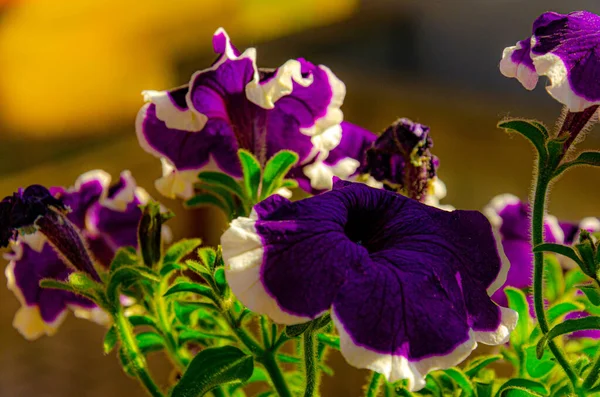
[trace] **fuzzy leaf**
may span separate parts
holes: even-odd
[[[170,394],[171,397],[198,397],[202,396],[214,388],[221,385],[235,383],[241,383],[246,381],[252,376],[254,367],[252,356],[246,354],[236,347],[230,346],[211,348],[203,350],[193,358],[182,377],[172,390]]]
[[[312,326],[312,322],[310,321],[304,323],[286,326],[285,328],[285,332],[287,336],[292,338],[297,337],[301,335],[305,332]]]
[[[179,282],[171,287],[163,296],[167,296],[172,295],[178,293],[192,293],[201,295],[206,297],[214,301],[214,294],[212,290],[208,287],[203,285],[190,282]]]
[[[531,142],[535,148],[537,152],[542,158],[546,158],[548,154],[546,147],[547,132],[545,128],[541,130],[539,122],[534,122],[527,120],[514,119],[498,123],[498,127],[511,131],[517,132]]]
[[[104,354],[108,354],[113,350],[116,345],[118,341],[118,336],[116,328],[113,324],[105,334],[103,342],[103,346]]]
[[[531,397],[548,396],[549,394],[548,390],[541,382],[526,379],[517,378],[509,380],[501,386],[496,395],[499,397]]]
[[[269,159],[264,169],[264,172],[261,193],[261,201],[267,197],[280,187],[284,177],[297,162],[299,157],[296,153],[288,150],[282,150]]]
[[[135,327],[136,326],[150,326],[154,328],[158,328],[156,322],[152,317],[144,315],[133,315],[128,317],[129,322]]]
[[[557,176],[561,174],[568,169],[574,166],[592,166],[596,167],[600,166],[600,152],[590,151],[580,153],[577,158],[569,162],[563,164],[556,170],[554,175]]]
[[[214,270],[215,266],[215,263],[217,255],[216,251],[212,248],[208,247],[203,247],[197,251],[198,256],[203,264],[209,269]]]
[[[581,265],[581,260],[572,247],[567,246],[559,244],[549,243],[544,243],[537,246],[533,249],[533,252],[551,252],[565,256],[571,259],[577,263]]]
[[[564,295],[565,284],[563,276],[563,270],[555,255],[547,254],[544,257],[544,265],[545,287],[545,295],[550,302],[554,302]]]
[[[145,354],[156,351],[159,351],[163,349],[165,343],[163,338],[158,334],[154,332],[143,332],[136,335],[136,340],[141,352]]]
[[[244,188],[247,193],[246,197],[250,198],[253,204],[258,202],[258,193],[261,182],[261,166],[257,159],[249,152],[241,148],[238,152],[238,156],[240,160],[244,177]]]
[[[533,378],[541,378],[545,376],[554,368],[556,364],[553,360],[553,356],[549,351],[545,350],[543,356],[539,359],[537,358],[535,346],[529,346],[524,349],[525,359],[525,367],[528,374]]]
[[[232,194],[236,196],[241,200],[245,200],[246,196],[241,186],[235,179],[228,175],[220,172],[207,171],[199,173],[198,177],[203,183],[215,186],[218,186],[226,190]]]
[[[545,348],[548,341],[558,336],[582,330],[591,330],[600,329],[600,317],[594,316],[589,316],[587,317],[567,320],[554,326],[548,333],[541,338],[537,345],[536,351],[538,358],[542,357]]]
[[[125,266],[117,269],[111,276],[107,284],[106,293],[108,298],[113,304],[117,304],[119,298],[118,294],[120,285],[143,280],[148,280],[156,282],[160,281],[159,276],[145,266]]]
[[[578,287],[586,296],[589,300],[592,305],[596,306],[600,306],[600,291],[597,286],[591,285],[583,285]]]
[[[470,378],[475,377],[479,372],[482,369],[503,357],[500,355],[495,355],[493,356],[486,356],[478,357],[474,359],[470,362],[467,365],[464,369],[464,373]]]
[[[461,371],[455,368],[451,368],[443,371],[457,384],[462,391],[463,395],[467,397],[474,395],[474,391],[470,381]]]
[[[210,193],[201,193],[189,199],[185,202],[185,206],[189,208],[199,207],[204,206],[214,206],[222,210],[226,214],[231,213],[228,207],[221,199]]]
[[[163,264],[177,263],[184,257],[193,251],[196,247],[200,245],[201,241],[200,239],[184,239],[170,246],[166,252],[163,259]]]
[[[111,263],[109,272],[112,273],[122,266],[134,266],[140,264],[140,259],[137,255],[136,249],[132,247],[123,247],[118,249]]]
[[[521,346],[528,338],[530,331],[530,323],[529,306],[524,293],[517,289],[508,286],[504,291],[508,300],[509,307],[518,312],[518,321],[515,329],[510,336],[511,343],[517,346]]]

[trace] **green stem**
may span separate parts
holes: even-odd
[[[600,375],[600,349],[597,350],[595,361],[587,377],[583,383],[583,389],[588,390],[594,386],[598,379]]]
[[[145,358],[139,349],[131,325],[120,308],[114,315],[115,323],[118,331],[120,340],[123,348],[126,352],[128,360],[132,363],[132,371],[149,394],[153,397],[163,397],[163,394],[156,384],[153,380],[148,370]]]
[[[173,334],[171,324],[168,313],[167,303],[163,295],[166,290],[168,285],[166,281],[162,281],[154,298],[154,307],[159,324],[158,324],[161,333],[166,342],[167,352],[170,359],[177,368],[181,371],[185,370],[185,369],[189,363],[189,357],[183,357],[181,353],[177,342]]]
[[[532,212],[532,246],[534,247],[543,243],[544,219],[546,204],[546,199],[550,181],[553,170],[546,166],[545,162],[540,160],[539,163],[537,179],[534,192],[534,198]],[[534,275],[533,284],[534,306],[536,316],[541,330],[543,334],[547,334],[549,330],[549,326],[546,315],[543,298],[543,286],[544,268],[543,253],[538,252],[534,254]],[[552,353],[562,368],[573,385],[575,390],[579,390],[579,379],[564,355],[554,341],[550,341],[548,345]]]
[[[318,383],[319,379],[318,368],[316,357],[316,340],[314,332],[311,325],[308,330],[305,331],[302,338],[303,340],[303,348],[305,368],[305,378],[306,386],[305,388],[304,397],[313,397],[318,389]]]
[[[377,397],[379,394],[380,389],[381,385],[382,375],[376,372],[373,372],[370,381],[366,390],[365,397]]]
[[[277,393],[280,397],[292,397],[292,393],[289,389],[282,372],[272,352],[267,352],[261,357],[260,361],[269,375],[274,388]]]

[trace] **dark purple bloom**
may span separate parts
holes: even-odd
[[[371,148],[367,150],[366,161],[360,172],[381,183],[386,189],[398,192],[425,203],[430,192],[432,182],[436,177],[438,162],[437,158],[430,153],[433,142],[429,134],[429,127],[404,118],[396,121],[379,136]]]
[[[34,339],[44,334],[52,335],[64,319],[68,309],[72,309],[77,316],[89,318],[102,323],[108,321],[108,316],[92,302],[64,291],[39,288],[40,279],[52,278],[64,281],[85,258],[91,262],[90,255],[99,265],[108,266],[118,248],[125,246],[137,246],[137,226],[142,213],[138,205],[148,202],[148,194],[136,185],[129,171],[123,172],[118,183],[110,187],[110,174],[97,170],[82,174],[71,189],[55,187],[49,190],[51,194],[45,201],[55,207],[57,202],[62,204],[68,220],[43,223],[48,214],[37,219],[36,225],[38,230],[28,234],[20,234],[12,244],[12,252],[5,257],[11,261],[5,271],[11,291],[15,293],[22,305],[14,320],[15,327],[28,339]],[[52,233],[52,227],[61,229]]]
[[[502,73],[508,77],[515,77],[528,89],[533,89],[537,82],[537,76],[548,76],[550,83],[547,90],[554,98],[566,106],[572,112],[581,112],[587,108],[600,104],[600,82],[598,78],[600,71],[600,16],[586,11],[577,11],[565,15],[554,12],[544,13],[533,22],[532,37],[519,42],[515,47],[505,48],[500,66]]]
[[[299,156],[299,165],[290,174],[308,178],[312,185],[322,186],[323,182],[315,181],[301,169],[316,159],[324,161],[332,150],[341,145],[343,129],[340,125],[343,115],[340,109],[345,95],[345,86],[326,66],[317,66],[303,59],[290,60],[275,70],[258,69],[256,65],[256,50],[251,48],[241,53],[233,46],[224,30],[219,28],[213,38],[213,46],[218,58],[212,66],[193,75],[188,85],[165,91],[144,91],[147,103],[139,112],[136,124],[137,135],[141,146],[150,153],[160,158],[163,164],[163,177],[156,182],[157,189],[163,194],[170,197],[178,196],[188,198],[193,195],[193,185],[200,170],[218,170],[235,177],[242,176],[237,152],[240,147],[254,153],[262,163],[282,149],[294,150]],[[340,153],[340,158],[356,159],[356,154]],[[342,170],[346,174],[353,174],[346,163]]]
[[[484,212],[494,227],[497,238],[501,243],[502,249],[510,265],[504,286],[509,286],[520,289],[532,286],[533,262],[530,231],[530,206],[514,195],[506,194],[494,197],[485,209]],[[564,243],[564,233],[555,216],[547,215],[545,221],[545,241],[555,243]],[[491,297],[497,302],[502,305],[506,304],[507,300],[502,288]]]
[[[351,365],[381,372],[390,382],[406,378],[414,391],[424,386],[424,377],[431,370],[453,366],[465,359],[478,343],[504,344],[518,317],[512,310],[498,307],[488,296],[504,281],[498,279],[502,266],[490,224],[481,213],[474,211],[443,211],[392,192],[357,183],[338,181],[330,192],[295,202],[274,195],[255,206],[251,216],[234,220],[221,239],[227,280],[236,296],[252,310],[283,324],[296,324],[311,320],[330,310],[341,339],[341,352]]]
[[[15,238],[18,229],[32,227],[38,218],[46,215],[53,210],[61,211],[65,210],[64,204],[59,200],[52,196],[50,192],[45,187],[38,185],[31,185],[24,190],[20,190],[12,195],[5,198],[0,202],[0,247],[7,247],[10,239]]]

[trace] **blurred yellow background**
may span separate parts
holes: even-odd
[[[441,158],[440,173],[448,188],[447,202],[459,208],[481,209],[494,195],[507,192],[527,197],[533,157],[526,141],[505,135],[495,128],[497,121],[508,115],[540,118],[552,127],[561,107],[547,96],[542,87],[531,93],[501,76],[496,68],[503,48],[528,35],[533,18],[547,9],[563,12],[581,8],[600,13],[600,5],[591,0],[572,0],[568,5],[556,0],[432,0],[427,2],[404,0],[145,0],[40,0],[0,1],[0,198],[27,184],[70,185],[81,172],[101,167],[116,177],[122,169],[130,169],[140,184],[178,214],[171,224],[176,238],[201,235],[208,244],[215,244],[225,223],[220,214],[212,210],[182,211],[181,203],[160,198],[152,183],[161,174],[159,161],[139,149],[134,130],[135,115],[142,104],[142,89],[163,89],[187,83],[192,73],[211,64],[211,35],[220,25],[226,28],[237,47],[258,46],[258,65],[275,68],[289,58],[301,57],[328,65],[346,84],[345,118],[378,132],[398,117],[408,117],[432,127],[435,154]],[[26,343],[10,325],[18,302],[7,289],[0,289],[0,396],[144,396],[136,384],[121,373],[114,356],[103,357],[101,345],[103,330],[86,321],[69,318],[56,336]],[[599,214],[597,202],[600,192],[598,172],[578,168],[562,179],[555,188],[550,209],[557,216],[572,220]],[[359,396],[365,373],[350,369],[336,354],[331,357],[339,376],[324,379],[324,396]],[[166,364],[159,354],[151,361],[166,383]],[[585,142],[585,147],[600,147],[597,127]]]

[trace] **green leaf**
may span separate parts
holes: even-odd
[[[600,166],[600,152],[590,151],[580,153],[577,158],[569,162],[563,164],[555,171],[554,175],[555,177],[561,174],[568,169],[574,166],[593,166],[597,167]]]
[[[586,240],[582,242],[574,245],[582,260],[582,263],[579,264],[583,272],[592,278],[596,278],[596,269],[594,249],[590,240]]]
[[[201,239],[183,239],[178,242],[171,245],[166,252],[163,260],[163,264],[178,263],[184,257],[192,252],[195,248],[201,244]]]
[[[592,305],[596,306],[600,306],[600,290],[594,285],[583,285],[578,287],[586,296],[589,300]]]
[[[548,396],[549,394],[548,390],[542,383],[532,380],[517,378],[509,380],[501,386],[496,395],[499,397],[511,397]]]
[[[464,369],[464,373],[470,378],[476,377],[480,370],[484,368],[494,362],[502,358],[502,355],[494,355],[492,356],[484,356],[478,357],[468,363]]]
[[[189,199],[185,202],[185,206],[189,208],[205,206],[214,206],[222,210],[226,214],[230,214],[230,210],[226,204],[222,200],[210,193],[201,193]]]
[[[214,388],[220,385],[245,382],[252,376],[254,367],[252,356],[246,354],[236,347],[230,346],[210,348],[203,350],[193,358],[182,377],[172,390],[170,394],[171,397],[197,397],[202,396]]]
[[[516,288],[508,287],[504,290],[508,300],[509,307],[518,312],[518,321],[515,329],[510,336],[511,343],[516,346],[521,346],[528,338],[530,331],[530,323],[529,306],[524,293]]]
[[[546,147],[546,140],[548,135],[546,130],[540,128],[540,124],[534,121],[517,119],[514,119],[498,123],[498,127],[501,128],[519,133],[531,142],[542,159],[547,158],[548,154]]]
[[[548,333],[541,338],[537,345],[536,351],[538,357],[542,357],[545,348],[548,341],[558,336],[582,330],[591,330],[600,329],[600,317],[594,316],[589,316],[587,317],[567,320],[554,326]]]
[[[447,375],[457,384],[462,391],[464,396],[474,396],[474,391],[470,381],[461,371],[455,368],[451,368],[442,371]]]
[[[138,229],[138,238],[144,264],[151,268],[159,262],[162,256],[161,252],[162,244],[162,224],[163,220],[160,211],[160,205],[157,203],[152,201],[141,207],[142,213]]]
[[[579,268],[573,268],[566,273],[565,278],[565,291],[569,291],[576,287],[579,284],[589,279]]]
[[[136,326],[150,326],[154,328],[158,328],[157,327],[156,321],[151,317],[146,315],[133,315],[128,317],[129,322],[135,327]]]
[[[308,322],[294,325],[290,325],[285,327],[285,332],[287,336],[292,338],[297,337],[301,335],[305,332],[311,327],[312,323],[311,321]]]
[[[240,160],[244,177],[244,187],[248,197],[250,198],[253,204],[258,203],[258,193],[261,182],[261,166],[257,159],[249,152],[243,149],[238,149],[238,156]]]
[[[554,368],[556,364],[551,353],[545,349],[543,356],[539,359],[537,357],[536,350],[536,346],[529,346],[524,349],[525,359],[525,368],[528,374],[533,378],[541,378],[545,376]]]
[[[562,297],[564,293],[565,285],[562,266],[560,264],[555,255],[547,254],[544,257],[544,266],[545,288],[545,296],[551,303]]]
[[[233,336],[224,334],[218,334],[199,331],[190,329],[187,329],[182,331],[179,335],[179,340],[181,344],[186,343],[192,341],[200,341],[216,339],[220,339],[232,341],[237,341]]]
[[[160,269],[159,274],[161,278],[164,278],[172,273],[172,272],[186,270],[186,266],[178,263],[168,263],[170,264],[163,265]]]
[[[316,339],[320,342],[324,343],[326,345],[335,349],[340,350],[340,341],[339,336],[332,335],[326,334],[318,334]]]
[[[236,209],[237,207],[235,199],[236,196],[226,189],[219,186],[208,185],[204,183],[200,183],[197,187],[200,193],[207,193],[211,194],[221,200],[228,210],[225,214],[235,217]]]
[[[543,134],[547,139],[549,136],[548,130],[547,129],[544,124],[536,120],[529,120],[531,124],[538,128]]]
[[[216,251],[212,248],[208,247],[203,247],[197,251],[198,256],[203,264],[209,269],[214,270],[215,266],[215,263],[217,255]]]
[[[41,279],[38,285],[42,288],[56,289],[71,292],[87,298],[97,303],[98,299],[92,294],[86,291],[77,290],[75,287],[68,283],[59,281],[54,279]]]
[[[203,285],[190,282],[179,282],[171,287],[163,296],[169,296],[178,293],[192,293],[201,295],[213,300],[215,299],[213,291],[208,287]]]
[[[113,324],[108,330],[106,333],[104,337],[103,346],[104,354],[108,354],[113,350],[116,345],[118,341],[118,336],[116,328]]]
[[[571,312],[580,310],[584,309],[583,305],[575,302],[561,302],[552,306],[548,309],[547,314],[548,320],[551,324],[558,320],[563,316]]]
[[[492,397],[493,393],[493,383],[474,382],[477,397]]]
[[[118,356],[119,361],[124,372],[130,377],[135,378],[135,368],[133,363],[129,358],[127,355],[126,351],[121,347],[118,351],[117,358]]]
[[[582,262],[578,255],[576,254],[575,250],[571,247],[559,244],[549,243],[544,243],[537,246],[533,249],[533,252],[551,252],[565,256],[571,259],[580,265]]]
[[[292,179],[285,179],[281,182],[280,187],[281,188],[293,189],[298,188],[298,183],[296,180]]]
[[[146,354],[151,352],[158,351],[162,350],[165,344],[164,339],[158,334],[154,332],[143,332],[136,335],[137,344],[143,354]]]
[[[215,270],[214,275],[214,279],[218,288],[221,293],[224,293],[227,288],[227,284],[225,276],[224,267],[220,267]]]
[[[140,264],[140,258],[138,257],[136,249],[132,247],[123,247],[118,249],[113,260],[112,261],[110,267],[109,272],[112,273],[121,267],[126,266],[134,266]]]
[[[186,266],[195,273],[200,276],[206,281],[210,283],[213,279],[213,276],[210,270],[205,267],[204,265],[196,261],[192,260],[187,260],[186,262]]]
[[[288,150],[282,150],[269,159],[264,169],[263,181],[262,186],[260,199],[263,200],[280,187],[284,177],[297,162],[299,157],[296,153]]]
[[[117,269],[111,276],[108,282],[106,290],[107,297],[113,304],[117,304],[119,297],[119,288],[121,285],[143,280],[148,280],[156,282],[161,281],[158,275],[148,268],[144,266],[124,266]]]
[[[226,190],[230,193],[236,196],[241,200],[245,200],[247,196],[245,195],[243,190],[239,183],[235,179],[228,175],[220,172],[207,171],[199,173],[198,177],[203,183],[211,185],[220,187]]]
[[[186,325],[195,326],[194,320],[193,313],[200,310],[206,310],[210,313],[215,312],[215,316],[211,315],[213,319],[216,315],[217,309],[214,305],[202,302],[195,302],[175,301],[173,306],[175,315],[181,323]]]

